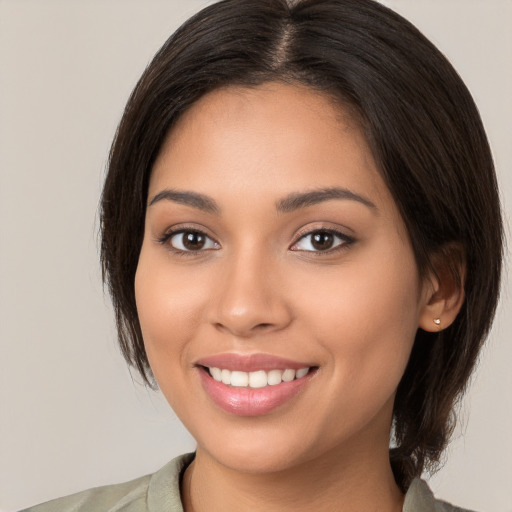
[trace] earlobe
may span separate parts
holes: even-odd
[[[425,282],[425,301],[419,317],[419,328],[429,332],[438,332],[448,327],[453,323],[461,309],[464,299],[465,265],[459,246],[456,251],[453,245],[449,248],[445,248],[433,262],[435,270]]]
[[[453,287],[448,295],[441,289],[433,294],[427,304],[424,306],[419,319],[419,327],[428,332],[437,332],[446,328],[452,324],[460,310],[464,300],[464,292],[462,287]]]

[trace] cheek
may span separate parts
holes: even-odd
[[[293,295],[300,296],[305,303],[298,305],[301,309],[298,317],[304,319],[304,326],[324,349],[331,359],[333,371],[339,384],[341,379],[345,383],[339,387],[354,389],[352,396],[356,398],[371,390],[379,394],[383,400],[395,391],[407,363],[418,326],[419,312],[418,277],[414,258],[408,252],[401,256],[381,251],[374,261],[355,259],[346,262],[346,266],[333,270],[332,274],[302,282],[302,293],[297,289]],[[304,288],[310,291],[304,295]]]
[[[170,405],[182,420],[186,420],[188,416],[187,399],[191,392],[187,384],[187,371],[191,371],[189,352],[190,342],[198,328],[201,317],[199,299],[189,275],[183,272],[169,271],[169,262],[167,258],[151,251],[145,251],[143,245],[135,279],[135,292],[137,308],[146,352],[150,366],[160,388]]]
[[[184,272],[169,272],[167,257],[159,255],[155,257],[151,251],[145,251],[143,246],[137,269],[135,280],[135,293],[137,309],[147,355],[155,376],[159,379],[160,366],[178,365],[182,360],[189,340],[195,331],[201,317],[198,313],[200,297],[197,290],[184,276]]]

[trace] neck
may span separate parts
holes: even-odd
[[[281,471],[269,473],[245,473],[225,467],[199,447],[195,459],[188,469],[183,480],[182,491],[185,512],[236,512],[243,510],[274,512],[295,512],[310,511],[313,505],[316,512],[337,510],[339,512],[399,512],[402,508],[404,497],[395,483],[389,461],[388,449],[377,452],[373,449],[365,452],[357,449],[351,449],[352,454],[333,452]]]

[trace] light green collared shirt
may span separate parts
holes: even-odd
[[[186,454],[174,459],[158,471],[152,474],[124,483],[95,488],[29,508],[21,512],[184,512],[180,496],[180,475],[193,459],[194,454]],[[427,485],[423,480],[415,479],[412,483],[407,492],[404,503],[403,512],[470,512],[435,499]]]

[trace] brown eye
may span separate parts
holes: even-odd
[[[186,249],[191,250],[198,250],[203,248],[205,244],[206,240],[205,236],[199,233],[195,232],[190,232],[188,233],[183,233],[182,237],[183,244]]]
[[[353,243],[354,239],[340,232],[328,230],[316,230],[302,236],[291,248],[291,250],[310,252],[328,252],[339,247],[340,248],[346,245]]]
[[[325,250],[332,248],[334,241],[334,236],[332,233],[324,232],[317,232],[311,236],[311,244],[315,249],[320,251]]]
[[[182,231],[175,233],[169,237],[169,243],[175,250],[187,252],[198,251],[218,248],[218,244],[205,234],[199,231],[191,230],[186,231]]]

